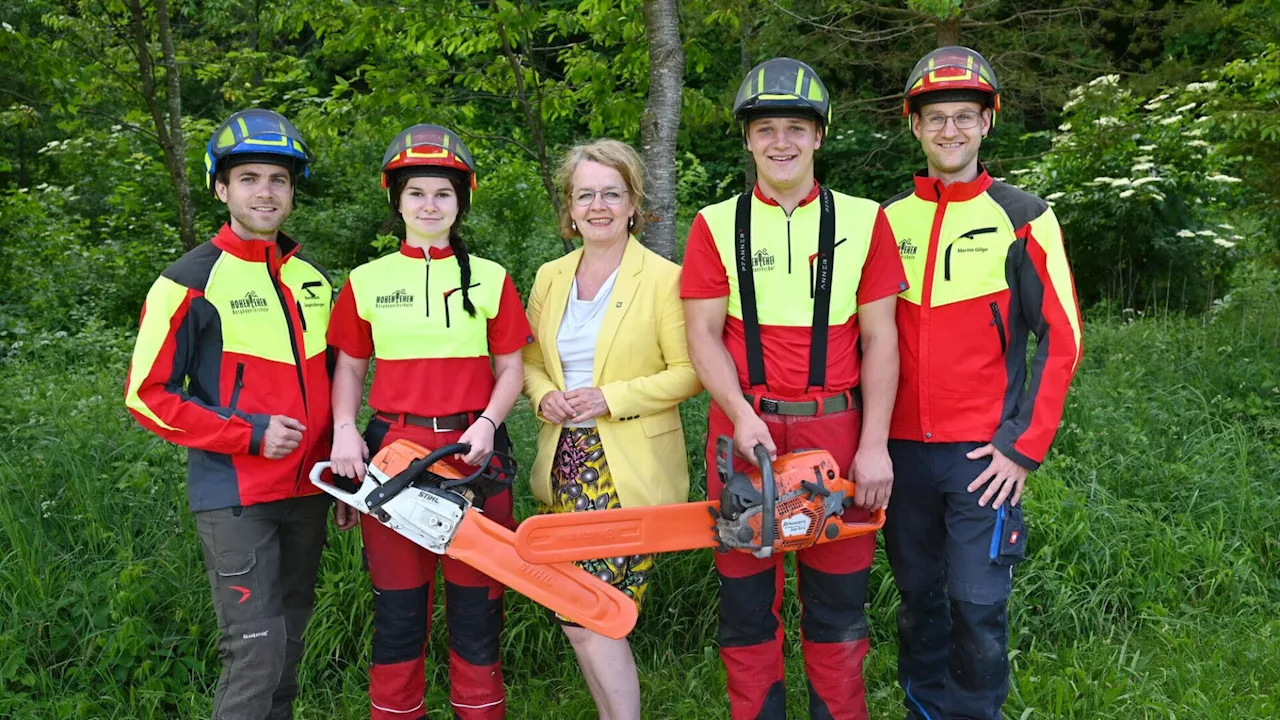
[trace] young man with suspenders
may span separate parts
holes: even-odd
[[[894,314],[896,295],[907,286],[885,215],[874,202],[833,192],[815,182],[814,157],[829,123],[830,99],[819,77],[805,63],[778,57],[750,71],[738,92],[734,110],[760,178],[753,191],[701,210],[691,229],[681,277],[690,353],[701,381],[712,395],[707,448],[708,497],[720,496],[714,458],[717,435],[733,435],[739,452],[750,460],[756,445],[763,445],[771,456],[802,448],[824,448],[858,483],[857,499],[845,517],[854,521],[887,504],[893,475],[885,445],[899,368]],[[862,665],[869,643],[864,607],[875,534],[807,548],[797,553],[798,590],[803,609],[801,623],[811,718],[867,718]],[[783,556],[759,559],[745,552],[727,552],[715,555],[720,584],[720,640],[733,719],[783,719],[786,713],[781,618]]]

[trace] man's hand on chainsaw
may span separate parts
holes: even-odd
[[[573,410],[573,415],[571,419],[575,422],[582,422],[586,420],[611,414],[603,393],[598,387],[588,387],[570,391],[563,394],[564,398]]]
[[[303,437],[302,433],[306,430],[305,426],[293,418],[283,415],[272,415],[263,436],[261,450],[262,456],[274,460],[281,459],[287,456],[297,448]]]
[[[886,447],[861,446],[855,454],[853,465],[853,479],[856,485],[855,503],[857,507],[873,511],[887,508],[892,488],[893,478],[892,463]]]
[[[470,445],[470,451],[460,457],[462,462],[468,465],[476,466],[494,450],[496,426],[484,416],[476,420],[462,435],[457,442]]]
[[[734,427],[734,441],[735,453],[746,459],[754,466],[760,466],[753,450],[758,445],[763,445],[768,452],[771,460],[777,460],[777,448],[764,421],[752,412],[745,412],[740,415]]]
[[[331,469],[334,474],[342,477],[353,478],[363,481],[366,469],[366,463],[369,457],[369,452],[366,444],[356,429],[354,423],[342,423],[335,431],[330,455]]]

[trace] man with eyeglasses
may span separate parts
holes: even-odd
[[[722,483],[715,469],[717,436],[732,435],[739,453],[735,469],[746,470],[758,444],[772,456],[803,448],[824,448],[857,483],[857,493],[845,519],[857,522],[888,503],[893,476],[886,447],[888,424],[899,371],[893,306],[906,285],[887,220],[877,203],[831,191],[815,182],[814,160],[830,121],[830,99],[819,77],[805,63],[779,57],[754,68],[742,82],[733,107],[759,178],[754,190],[700,210],[691,229],[680,280],[690,355],[698,375],[712,396],[707,443],[708,497],[719,499]],[[875,534],[807,548],[796,553],[801,634],[811,717],[856,720],[868,717],[861,665],[870,645],[864,607]],[[781,608],[784,579],[782,555],[761,559],[744,552],[716,553],[720,606],[719,642],[726,673],[732,719],[779,720],[786,717]]]
[[[1020,502],[1027,475],[1044,460],[1062,415],[1067,390],[1081,357],[1081,321],[1061,229],[1046,201],[991,178],[977,156],[1000,108],[998,84],[989,63],[973,49],[952,46],[930,52],[916,66],[905,87],[904,112],[925,153],[927,168],[914,176],[912,188],[884,204],[910,284],[896,307],[902,373],[891,423],[889,449],[895,473],[895,490],[884,530],[888,557],[900,592],[898,674],[909,719],[971,718],[997,720],[1009,689],[1007,605],[1014,566],[1024,557],[1027,538]],[[1029,380],[1026,358],[1029,333],[1038,339]]]

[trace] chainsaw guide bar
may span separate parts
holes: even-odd
[[[485,516],[476,506],[478,488],[508,486],[515,475],[514,461],[500,452],[491,454],[474,473],[465,476],[442,459],[470,450],[467,445],[450,445],[431,451],[403,438],[383,447],[369,464],[362,483],[332,475],[333,483],[322,479],[330,462],[317,463],[309,474],[312,483],[334,497],[371,516],[399,534],[431,552],[452,557],[479,570],[495,580],[584,627],[616,640],[627,636],[639,615],[634,601],[614,587],[568,562],[538,563],[522,558],[515,548],[515,533]]]

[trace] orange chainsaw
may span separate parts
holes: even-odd
[[[541,515],[526,519],[516,530],[516,547],[521,557],[530,562],[547,563],[707,548],[747,551],[760,558],[875,532],[884,525],[884,510],[877,510],[867,522],[844,521],[843,514],[854,502],[855,482],[840,476],[840,470],[830,453],[819,449],[794,451],[771,463],[762,444],[753,448],[760,468],[744,474],[733,469],[733,440],[722,435],[717,441],[716,469],[724,485],[718,501]]]
[[[536,564],[521,558],[514,547],[514,532],[484,516],[477,507],[485,497],[508,487],[516,475],[515,463],[506,453],[493,452],[470,475],[464,475],[442,459],[471,450],[466,444],[453,444],[431,451],[402,438],[381,449],[369,464],[363,482],[332,475],[332,483],[321,479],[330,462],[316,463],[309,476],[313,484],[342,501],[371,516],[414,543],[430,551],[458,559],[542,605],[587,628],[616,640],[627,636],[637,619],[635,602],[609,584],[569,563]]]

